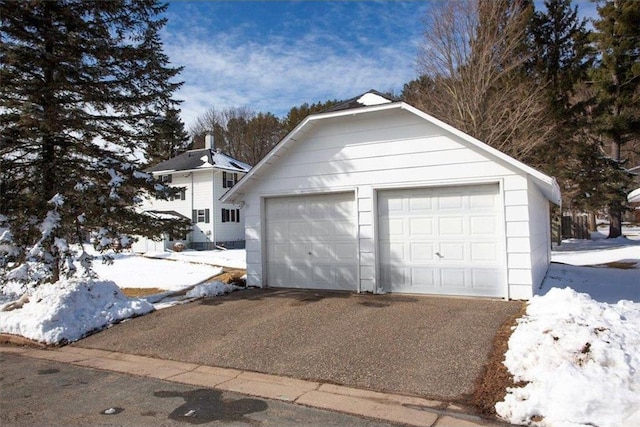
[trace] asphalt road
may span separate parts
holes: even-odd
[[[283,402],[255,398],[229,392],[200,388],[162,381],[80,367],[72,365],[8,354],[0,353],[0,426],[182,426],[186,424],[229,427],[244,426],[331,426],[384,427],[390,424]]]
[[[480,299],[426,297],[393,294],[377,295],[316,291],[252,289],[161,310],[123,323],[73,344],[79,346],[144,355],[173,360],[268,373],[381,391],[410,394],[450,401],[466,401],[485,363],[494,336],[499,326],[520,309],[522,302]]]

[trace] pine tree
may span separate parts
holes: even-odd
[[[599,168],[584,169],[585,164],[592,166],[602,157],[589,134],[583,131],[587,125],[585,109],[589,105],[586,91],[582,91],[580,85],[586,78],[592,59],[585,19],[579,19],[578,6],[571,7],[571,0],[545,0],[545,10],[535,12],[529,28],[533,54],[530,63],[530,76],[544,90],[546,109],[550,112],[548,118],[553,125],[553,129],[546,142],[537,149],[535,156],[539,161],[539,166],[552,175],[557,177],[562,188],[563,200],[563,208],[571,210],[593,210],[599,208],[597,194],[597,180],[593,180],[590,174]]]
[[[609,237],[614,238],[622,235],[622,214],[626,207],[626,194],[631,176],[625,172],[621,151],[626,143],[637,138],[640,131],[640,2],[633,0],[614,0],[612,1],[600,1],[598,8],[599,18],[594,21],[595,30],[593,40],[598,51],[598,60],[593,72],[593,79],[598,89],[596,115],[596,131],[611,144],[611,166],[607,175],[603,178],[609,181],[612,190],[602,195],[608,202],[610,221]]]
[[[167,108],[163,115],[157,118],[150,130],[149,141],[147,145],[147,165],[152,166],[175,156],[187,150],[189,145],[189,136],[179,115],[179,110],[175,108]]]
[[[0,171],[0,216],[13,237],[12,251],[6,251],[0,246],[0,265],[13,266],[2,270],[10,278],[23,280],[33,284],[58,281],[61,273],[72,274],[76,269],[71,244],[82,243],[90,232],[98,250],[128,246],[132,235],[156,236],[165,231],[181,232],[187,223],[171,221],[166,223],[138,213],[134,207],[147,194],[168,198],[171,191],[140,170],[140,148],[147,146],[149,130],[167,110],[178,106],[171,96],[181,83],[171,81],[181,70],[170,67],[168,57],[163,53],[159,33],[167,20],[160,17],[167,7],[154,0],[118,0],[102,1],[64,0],[33,0],[28,2],[0,1]],[[90,272],[90,259],[83,252],[81,264]]]

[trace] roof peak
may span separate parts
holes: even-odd
[[[398,99],[391,95],[382,93],[374,89],[370,89],[370,90],[350,99],[342,102],[322,112],[325,113],[345,110],[389,103],[398,101]]]

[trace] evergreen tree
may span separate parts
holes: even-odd
[[[186,223],[173,221],[166,223],[135,212],[135,206],[146,193],[167,198],[171,190],[155,181],[152,176],[138,171],[141,162],[135,155],[147,145],[148,131],[167,110],[177,106],[171,95],[182,84],[171,81],[181,70],[170,67],[168,57],[163,53],[159,32],[167,21],[159,16],[168,7],[153,0],[122,0],[100,1],[66,0],[37,0],[18,2],[2,0],[0,4],[0,172],[0,220],[13,237],[12,250],[0,245],[0,265],[12,266],[1,271],[9,277],[36,284],[47,281],[56,282],[62,273],[71,274],[76,270],[71,244],[83,242],[87,234],[92,233],[96,248],[102,250],[127,246],[132,235],[156,236],[165,231],[179,233],[187,227]],[[83,253],[81,263],[90,273],[90,258]]]
[[[626,143],[638,138],[640,128],[640,2],[633,0],[615,0],[611,1],[600,1],[598,7],[599,19],[594,20],[594,29],[593,40],[598,51],[598,58],[593,73],[593,80],[598,89],[595,117],[596,131],[611,144],[611,166],[607,175],[603,178],[609,181],[612,190],[602,195],[608,202],[610,221],[609,237],[614,238],[622,235],[622,214],[626,207],[626,194],[630,181],[630,174],[625,172],[621,150]]]
[[[152,166],[175,156],[187,150],[189,145],[189,136],[179,115],[179,110],[175,108],[167,108],[164,114],[158,117],[150,130],[149,140],[147,146],[147,165]]]
[[[546,108],[549,113],[548,119],[553,123],[552,130],[547,140],[536,151],[535,156],[539,161],[539,166],[552,175],[557,177],[562,188],[563,198],[563,207],[570,210],[593,210],[599,208],[597,193],[597,181],[593,180],[592,174],[600,168],[591,167],[585,170],[584,165],[592,165],[602,157],[592,137],[584,130],[587,125],[588,116],[585,109],[589,104],[589,93],[581,89],[581,84],[586,78],[592,59],[592,54],[589,44],[586,20],[578,18],[578,6],[572,7],[570,0],[545,0],[545,10],[535,12],[529,28],[533,54],[529,65],[530,69],[529,75],[544,91]]]

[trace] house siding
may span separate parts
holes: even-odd
[[[194,210],[209,209],[209,222],[198,222],[193,225],[191,234],[188,240],[195,243],[215,243],[240,241],[244,239],[244,211],[240,210],[240,222],[222,222],[221,209],[241,209],[235,204],[222,204],[218,199],[229,189],[222,186],[222,171],[208,168],[200,171],[184,172],[173,172],[171,186],[185,188],[185,200],[164,200],[148,199],[143,206],[144,210],[173,210],[191,219]],[[239,178],[244,174],[238,173]]]
[[[510,267],[504,271],[509,284],[509,291],[505,290],[505,297],[529,298],[534,280],[532,269],[534,265],[531,257],[532,245],[528,235],[530,213],[527,208],[529,191],[527,178],[503,162],[489,158],[477,148],[472,148],[459,138],[407,111],[395,110],[377,114],[366,114],[327,119],[303,135],[302,139],[273,161],[278,164],[267,169],[269,174],[258,176],[243,198],[246,202],[247,282],[254,287],[264,285],[262,257],[264,249],[262,223],[264,198],[272,196],[344,191],[355,191],[358,224],[357,233],[359,252],[359,291],[381,292],[377,282],[377,228],[376,195],[378,189],[456,185],[467,185],[475,183],[499,183],[503,191],[503,212],[499,213],[506,226],[502,234],[504,263]]]

